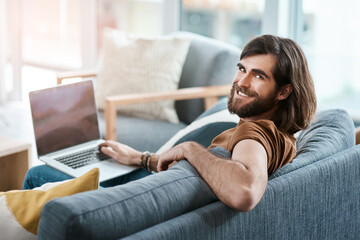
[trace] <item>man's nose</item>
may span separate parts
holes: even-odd
[[[246,73],[244,74],[239,77],[238,86],[241,87],[249,88],[251,83],[251,79],[250,74]]]

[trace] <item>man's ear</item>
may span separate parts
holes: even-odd
[[[283,86],[282,86],[278,93],[277,98],[280,101],[286,99],[291,93],[293,89],[291,84],[287,84]]]

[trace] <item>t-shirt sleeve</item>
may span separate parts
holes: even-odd
[[[228,143],[227,149],[232,152],[236,144],[242,140],[249,139],[255,140],[261,144],[265,149],[267,154],[268,162],[268,168],[274,159],[274,154],[276,151],[275,146],[276,138],[277,140],[276,133],[276,127],[272,122],[268,121],[257,121],[255,122],[246,122],[237,127],[231,137]]]
[[[218,146],[222,146],[232,153],[234,148],[238,142],[246,139],[250,139],[254,140],[258,142],[264,147],[267,154],[267,163],[268,173],[271,174],[285,164],[291,162],[296,154],[295,138],[287,135],[277,130],[276,126],[272,121],[266,120],[257,120],[259,121],[247,122],[241,122],[237,127],[230,130],[226,131],[218,136],[214,139],[212,144],[209,148]]]

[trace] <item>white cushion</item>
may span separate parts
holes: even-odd
[[[240,120],[240,119],[237,115],[233,114],[232,114],[226,109],[224,109],[196,120],[189,125],[185,128],[181,130],[166,142],[163,146],[159,148],[156,154],[160,155],[161,154],[173,147],[179,140],[192,132],[196,131],[202,127],[212,123],[222,124],[228,122],[232,122],[237,124]]]
[[[190,40],[176,37],[165,36],[151,39],[147,38],[143,38],[129,37],[117,30],[111,29],[106,29],[104,35],[104,44],[102,60],[102,66],[100,70],[97,84],[96,97],[98,108],[104,109],[105,105],[105,98],[108,96],[138,93],[162,92],[164,91],[177,90],[183,66],[188,50],[190,44]],[[174,101],[168,101],[164,102],[159,102],[121,106],[117,111],[125,115],[157,120],[162,120],[177,123],[179,122],[174,105]]]
[[[43,186],[30,190],[15,190],[4,192],[0,192],[0,239],[4,240],[25,239],[23,240],[37,239],[37,232],[40,219],[40,214],[43,207],[47,202],[57,197],[62,197],[71,195],[82,192],[94,190],[98,189],[99,179],[99,168],[94,168],[85,174],[77,178],[60,182],[43,184]]]

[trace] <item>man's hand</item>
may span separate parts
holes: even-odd
[[[158,160],[157,170],[158,172],[167,170],[172,163],[177,162],[186,158],[185,153],[186,155],[187,144],[188,146],[189,142],[185,142],[176,146],[165,152],[159,156],[159,162]]]
[[[142,153],[124,144],[110,140],[107,141],[99,145],[99,147],[100,151],[107,155],[111,157],[118,162],[125,165],[134,165],[139,166],[140,164],[141,157]]]

